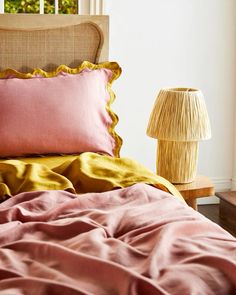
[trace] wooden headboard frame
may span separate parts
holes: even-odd
[[[103,15],[99,16],[79,15],[60,15],[14,14],[0,14],[0,71],[8,68],[12,68],[22,72],[27,72],[35,68],[41,68],[47,71],[55,69],[58,65],[65,64],[71,67],[75,67],[85,60],[95,63],[106,61],[108,60],[109,28],[109,17]]]

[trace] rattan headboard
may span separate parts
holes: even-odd
[[[71,15],[52,15],[6,14],[0,14],[0,71],[8,68],[12,68],[24,72],[31,70],[37,67],[48,71],[55,69],[57,65],[65,64],[71,67],[75,67],[85,60],[95,63],[108,60],[108,40],[109,20],[108,16],[93,16]]]

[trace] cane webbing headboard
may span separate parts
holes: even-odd
[[[109,20],[108,16],[93,16],[71,15],[59,15],[15,14],[0,14],[0,71],[9,68],[13,68],[22,72],[26,72],[35,68],[41,68],[47,71],[53,70],[57,65],[65,64],[71,67],[75,67],[85,60],[95,63],[108,60],[108,40]]]

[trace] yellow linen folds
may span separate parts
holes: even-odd
[[[75,194],[91,192],[103,192],[118,188],[124,188],[132,185],[136,183],[146,183],[154,186],[162,190],[166,191],[183,200],[182,196],[174,186],[165,179],[155,174],[137,162],[128,158],[116,158],[95,153],[87,152],[76,156],[54,156],[39,158],[28,158],[4,160],[0,160],[0,199],[2,200],[7,197],[15,195],[22,192],[45,190],[66,190]]]

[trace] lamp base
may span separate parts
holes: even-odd
[[[185,142],[177,141],[172,141],[158,140],[157,157],[157,173],[168,180],[172,183],[188,183],[193,181],[196,175],[199,145],[198,141],[189,141]]]

